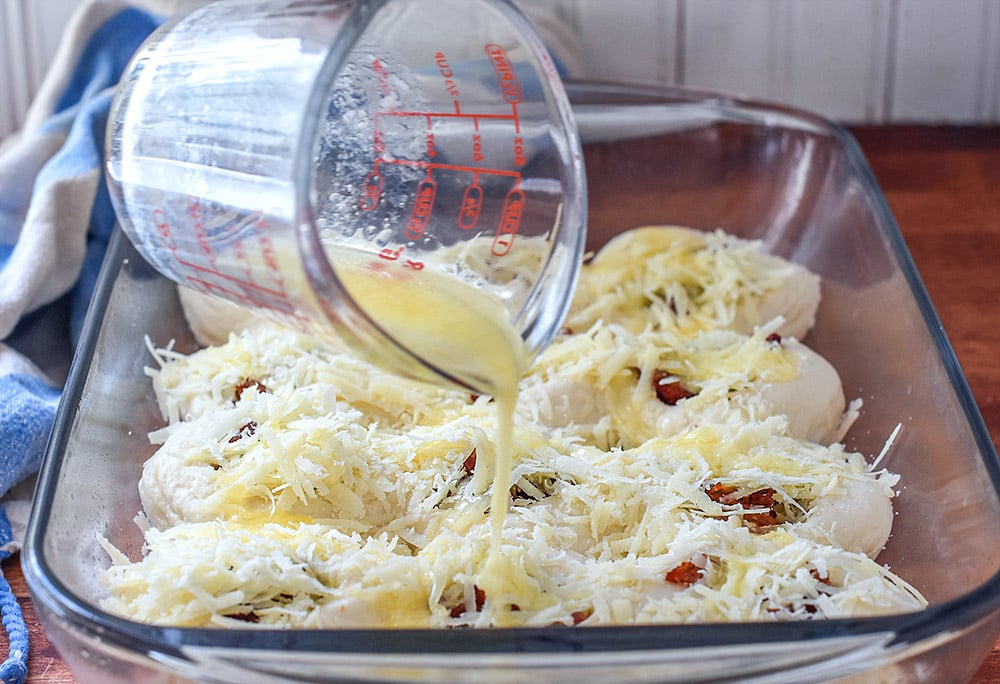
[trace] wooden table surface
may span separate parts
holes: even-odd
[[[932,300],[961,363],[995,445],[1000,446],[1000,273],[1000,128],[865,127],[852,129],[867,157],[897,219]],[[75,681],[38,624],[16,556],[3,564],[3,572],[20,600],[30,632],[31,644],[29,683],[67,684]],[[1000,683],[1000,641],[972,680],[977,684]],[[0,641],[0,649],[6,654],[6,644]]]

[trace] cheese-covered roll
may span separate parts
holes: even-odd
[[[587,329],[596,321],[620,324],[635,332],[651,327],[676,330],[684,333],[725,327],[747,333],[779,316],[784,319],[777,333],[802,339],[812,327],[820,298],[820,279],[803,267],[763,251],[761,243],[728,235],[720,231],[708,232],[673,226],[648,226],[621,233],[606,244],[582,270],[572,310],[567,319],[567,327],[577,331]]]

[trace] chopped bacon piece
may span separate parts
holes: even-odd
[[[731,494],[736,491],[736,487],[731,485],[727,485],[717,482],[708,486],[705,490],[710,499],[719,503],[728,504],[732,502],[728,500]]]
[[[250,378],[246,378],[236,385],[235,390],[235,401],[239,401],[241,398],[244,391],[255,386],[259,392],[263,393],[268,391],[267,387],[257,380]]]
[[[680,400],[692,397],[696,394],[683,385],[679,380],[667,380],[673,375],[663,369],[658,369],[653,372],[652,381],[652,386],[658,399],[664,403],[672,406],[677,404]]]
[[[768,509],[764,512],[744,514],[743,519],[752,528],[765,528],[779,523],[774,496],[777,492],[771,488],[761,488],[739,498],[733,494],[738,490],[735,486],[718,483],[714,483],[705,488],[706,493],[712,500],[725,505],[739,505],[747,509]]]
[[[467,458],[463,462],[462,466],[464,471],[466,475],[472,475],[476,465],[477,459],[477,452],[475,448],[474,448]]]
[[[477,612],[481,611],[485,603],[486,598],[485,591],[474,585],[475,608]],[[460,617],[462,615],[466,612],[466,606],[464,600],[456,605],[450,607],[450,616],[454,618]]]
[[[699,581],[705,571],[690,561],[684,561],[674,568],[667,572],[665,578],[667,582],[680,585],[690,586]]]
[[[250,612],[242,613],[226,614],[225,617],[249,623],[256,624],[260,622],[260,618],[254,611],[248,611]]]
[[[584,609],[578,610],[571,613],[571,617],[574,625],[577,625],[586,620],[594,614],[594,609],[592,606]]]
[[[778,521],[778,515],[775,509],[775,502],[774,498],[775,490],[770,488],[767,488],[755,491],[740,499],[739,502],[744,508],[752,508],[757,509],[762,508],[767,509],[765,512],[744,514],[744,520],[753,526],[764,527],[775,525]]]
[[[810,575],[818,582],[825,584],[829,584],[829,574],[821,574],[819,570],[815,568],[811,568],[809,571]]]
[[[770,333],[765,339],[767,342],[780,344],[782,341],[782,336],[777,333]]]
[[[255,432],[258,424],[254,421],[249,421],[240,427],[239,431],[228,440],[229,443],[234,443],[245,437],[252,436]]]

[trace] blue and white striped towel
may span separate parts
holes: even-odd
[[[161,21],[157,16],[120,3],[96,2],[86,7],[87,16],[78,17],[80,45],[66,47],[75,58],[62,73],[52,72],[48,78],[60,81],[63,89],[37,126],[22,132],[0,150],[0,497],[5,497],[0,512],[0,560],[9,557],[19,546],[23,529],[12,529],[7,514],[22,524],[26,515],[8,493],[37,470],[43,455],[69,365],[114,223],[114,215],[103,179],[103,151],[105,127],[113,89],[133,52]],[[0,576],[0,607],[9,645],[9,657],[0,667],[0,682],[24,682],[28,644],[21,613],[6,581]]]

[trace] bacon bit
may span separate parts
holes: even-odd
[[[737,487],[730,485],[726,485],[722,483],[716,482],[705,488],[705,491],[709,498],[718,503],[728,504],[731,501],[728,501],[729,495],[736,491]]]
[[[809,572],[812,577],[818,582],[824,584],[829,584],[829,575],[824,575],[820,573],[818,569],[814,568],[810,568]]]
[[[481,395],[477,393],[472,393],[468,396],[470,397],[470,403],[474,403],[478,400]]]
[[[533,500],[533,497],[529,496],[522,488],[515,484],[510,487],[510,493],[511,499],[515,501],[520,500]]]
[[[474,585],[475,608],[477,612],[481,612],[485,603],[486,597],[485,591]],[[466,612],[466,606],[463,600],[463,602],[451,607],[449,615],[453,618],[458,618]]]
[[[817,594],[821,596],[833,596],[832,591],[828,590],[833,588],[829,581],[830,579],[828,574],[821,574],[816,568],[811,568],[809,572],[812,577],[817,581],[820,586],[817,589]]]
[[[467,458],[463,462],[462,466],[464,471],[466,475],[472,475],[476,466],[477,458],[477,452],[475,448],[474,448]]]
[[[748,523],[752,526],[763,527],[774,526],[777,522],[778,515],[774,508],[775,504],[774,495],[776,490],[769,488],[765,488],[751,493],[746,496],[741,498],[739,502],[744,508],[767,508],[767,512],[744,514],[744,521]]]
[[[695,396],[696,393],[691,391],[687,388],[679,381],[666,381],[672,374],[662,369],[658,369],[653,371],[652,382],[652,386],[658,399],[664,403],[671,406],[675,405],[681,400]]]
[[[777,333],[770,333],[765,339],[767,342],[780,344],[782,341],[782,336]]]
[[[700,580],[704,573],[704,569],[699,567],[690,561],[684,561],[677,566],[666,573],[665,578],[669,583],[687,586],[691,586]]]
[[[715,483],[705,488],[706,493],[712,500],[725,505],[738,505],[748,509],[757,509],[764,508],[769,510],[759,513],[748,513],[743,516],[744,521],[752,528],[765,528],[777,524],[778,515],[775,509],[775,490],[771,488],[765,488],[754,491],[742,497],[732,496],[738,488],[720,483]]]
[[[246,378],[235,386],[235,401],[239,401],[244,391],[255,386],[259,392],[263,393],[268,391],[267,387],[257,380],[250,378]]]
[[[228,440],[229,443],[234,443],[245,437],[252,436],[255,432],[258,425],[255,421],[249,421],[240,427],[239,431]]]
[[[821,597],[825,596],[828,597],[833,595],[831,591],[827,590],[834,588],[829,583],[829,576],[825,574],[821,574],[816,568],[810,568],[809,573],[820,585],[817,589],[817,595]],[[809,615],[815,615],[820,611],[820,607],[816,599],[811,598],[807,596],[800,596],[800,609],[805,613]],[[779,607],[770,607],[765,610],[770,613],[794,613],[796,609],[792,606],[795,604],[790,604]]]
[[[595,609],[591,606],[584,609],[575,611],[571,613],[572,623],[573,625],[577,625],[586,620],[593,615]]]
[[[250,612],[229,614],[223,615],[226,617],[244,622],[256,624],[260,622],[260,617],[255,612],[251,611]]]

